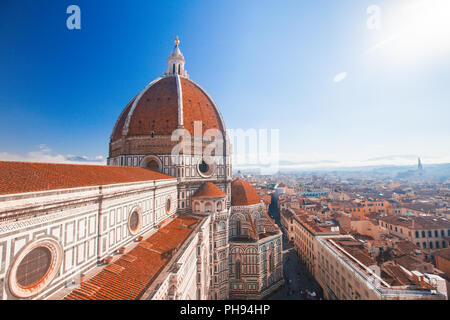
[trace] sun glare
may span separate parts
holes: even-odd
[[[369,51],[385,55],[393,59],[407,62],[446,56],[450,53],[450,0],[416,0],[414,1],[404,1],[399,5],[384,9],[382,13],[382,26],[379,40]]]

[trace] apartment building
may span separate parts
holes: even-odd
[[[429,274],[424,274],[418,271],[411,271],[392,261],[386,262],[379,266],[376,262],[364,248],[364,244],[353,237],[346,235],[338,236],[320,236],[316,238],[317,248],[317,270],[316,279],[323,289],[325,299],[352,300],[447,300],[447,290],[446,281],[437,275]]]
[[[394,216],[388,216],[380,218],[379,222],[380,226],[390,233],[404,239],[407,239],[415,244],[426,253],[431,254],[435,250],[449,247],[448,246],[448,239],[450,236],[450,221],[445,218],[434,217],[430,216],[414,216],[410,217]]]

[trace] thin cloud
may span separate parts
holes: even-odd
[[[338,83],[342,81],[347,78],[347,74],[346,72],[342,72],[338,74],[334,77],[333,81],[334,83]]]
[[[35,162],[54,163],[82,164],[106,165],[106,161],[103,156],[100,155],[93,158],[90,158],[86,156],[66,155],[56,154],[52,154],[52,150],[44,144],[39,145],[39,150],[31,151],[24,155],[13,154],[6,152],[0,152],[0,160],[7,161]]]

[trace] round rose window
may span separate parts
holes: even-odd
[[[32,286],[41,281],[46,274],[49,270],[51,266],[51,253],[49,249],[44,247],[39,247],[34,249],[25,256],[20,263],[17,269],[16,276],[18,285],[24,288]]]
[[[62,250],[58,242],[49,238],[47,239],[41,239],[28,245],[19,253],[11,267],[9,279],[9,287],[13,295],[20,298],[28,298],[42,292],[51,282],[56,275],[60,266],[62,258],[61,254]]]
[[[169,197],[166,201],[166,213],[169,213],[171,209],[171,200]]]
[[[136,210],[132,212],[129,218],[129,222],[128,223],[129,229],[132,234],[135,234],[138,230],[140,226],[141,222],[140,214],[136,211]]]

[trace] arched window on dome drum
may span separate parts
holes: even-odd
[[[206,203],[205,207],[205,211],[207,212],[211,212],[212,210],[212,205],[209,201],[208,203]]]
[[[217,210],[218,212],[222,211],[222,202],[218,202],[217,205]]]
[[[173,74],[175,74],[175,69],[176,71],[175,67],[175,64],[173,64]]]
[[[178,68],[178,73],[180,76],[181,72],[181,66],[179,63]]]

